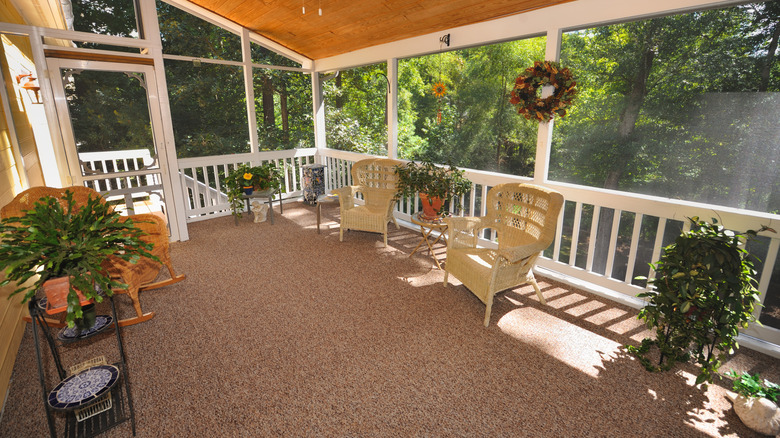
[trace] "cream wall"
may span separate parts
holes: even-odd
[[[9,100],[0,105],[0,206],[7,204],[20,192],[25,188],[23,182],[25,176],[29,185],[43,185],[43,174],[39,163],[36,145],[30,121],[30,114],[42,110],[30,102],[29,97],[16,86],[15,76],[23,69],[34,71],[29,41],[26,37],[4,36],[2,38],[2,50],[0,54],[0,65],[5,81],[4,85]],[[26,313],[25,306],[21,304],[21,297],[7,298],[16,285],[10,285],[0,289],[0,395],[4,403],[13,368],[25,326],[22,317]],[[26,175],[20,175],[13,150],[12,135],[6,122],[5,107],[9,108],[14,122],[15,132]],[[0,21],[27,25],[8,0],[0,0]]]

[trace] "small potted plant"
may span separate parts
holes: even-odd
[[[154,246],[139,239],[143,232],[135,226],[131,218],[123,217],[100,197],[91,197],[85,205],[77,206],[69,189],[62,198],[44,197],[22,216],[3,218],[0,222],[0,268],[5,274],[5,280],[0,283],[0,287],[15,282],[18,287],[8,297],[24,292],[23,303],[32,298],[39,289],[43,289],[47,296],[47,313],[53,314],[67,311],[65,321],[71,327],[83,317],[82,306],[95,301],[102,302],[101,290],[110,296],[113,289],[126,289],[128,285],[112,280],[102,266],[109,254],[134,263],[142,257],[159,260],[149,252]],[[64,297],[57,295],[57,286]]]
[[[243,208],[243,196],[252,194],[254,190],[265,190],[270,188],[279,189],[281,185],[281,173],[275,164],[271,162],[267,162],[259,166],[251,166],[248,164],[241,164],[228,174],[224,180],[227,192],[227,196],[234,216],[240,219]]]
[[[736,394],[726,394],[732,402],[736,413],[745,425],[756,432],[772,436],[780,434],[780,409],[777,404],[780,393],[780,386],[766,380],[762,380],[759,374],[750,375],[746,372],[740,375],[733,370],[725,375],[733,379],[733,389]]]
[[[434,220],[441,217],[449,201],[454,200],[455,211],[460,211],[460,197],[471,189],[471,182],[464,176],[465,172],[453,166],[441,167],[436,165],[429,161],[418,163],[413,161],[397,166],[395,172],[398,177],[397,187],[399,191],[398,197],[405,197],[412,198],[419,195],[423,209],[421,219]]]

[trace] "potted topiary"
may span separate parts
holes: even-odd
[[[780,386],[760,378],[759,374],[752,375],[748,373],[738,374],[733,370],[725,375],[733,379],[733,389],[736,394],[730,393],[726,395],[732,401],[735,411],[744,424],[751,429],[762,434],[774,436],[780,434],[780,409],[777,404],[780,393]]]
[[[640,346],[627,346],[628,350],[637,356],[643,365],[650,371],[669,370],[676,362],[686,362],[693,356],[701,368],[695,384],[712,381],[724,357],[738,347],[736,339],[739,330],[755,320],[753,312],[759,298],[753,263],[743,246],[744,240],[755,236],[760,231],[775,231],[763,226],[759,231],[734,232],[718,225],[716,220],[710,223],[690,217],[691,229],[677,237],[674,243],[664,248],[660,260],[652,266],[657,276],[647,281],[651,288],[637,296],[648,299],[648,303],[639,313],[639,318],[645,320],[648,328],[655,329],[656,339],[643,339]],[[654,345],[660,354],[658,366],[653,365],[647,356]]]
[[[423,210],[419,217],[426,220],[433,220],[440,218],[448,202],[454,199],[454,211],[460,211],[460,197],[471,189],[471,182],[464,176],[465,172],[453,166],[443,167],[437,166],[429,161],[418,163],[412,161],[405,164],[396,166],[395,172],[398,178],[397,184],[398,192],[398,198],[404,197],[413,198],[419,194]]]
[[[282,174],[273,162],[267,162],[259,166],[251,166],[248,164],[242,164],[238,166],[232,171],[228,173],[224,180],[228,199],[234,216],[240,219],[243,208],[243,196],[252,194],[254,190],[265,190],[270,188],[279,189],[281,186],[281,180]]]
[[[20,217],[5,217],[0,222],[0,270],[4,271],[5,277],[0,286],[16,282],[17,288],[8,297],[24,292],[23,303],[32,298],[40,288],[47,294],[47,314],[66,312],[66,323],[73,328],[75,321],[83,318],[82,305],[87,305],[93,301],[102,302],[101,290],[110,296],[113,289],[127,289],[127,285],[111,279],[101,265],[109,255],[135,263],[142,256],[158,261],[150,252],[152,244],[143,242],[139,237],[144,233],[135,226],[132,219],[121,216],[99,197],[91,197],[84,206],[76,207],[72,192],[68,190],[60,200],[50,197],[43,197]]]

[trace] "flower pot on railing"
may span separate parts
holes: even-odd
[[[248,187],[243,187],[243,191],[245,195],[250,195],[253,193],[254,189],[254,187],[250,187],[252,186]]]

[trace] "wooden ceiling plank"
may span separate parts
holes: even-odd
[[[362,0],[358,2],[339,0],[306,0],[307,12],[304,16],[301,11],[301,0],[190,0],[190,1],[232,21],[311,59],[318,59],[386,43],[525,12],[575,0],[475,0]],[[317,9],[321,4],[323,15],[319,16]]]

